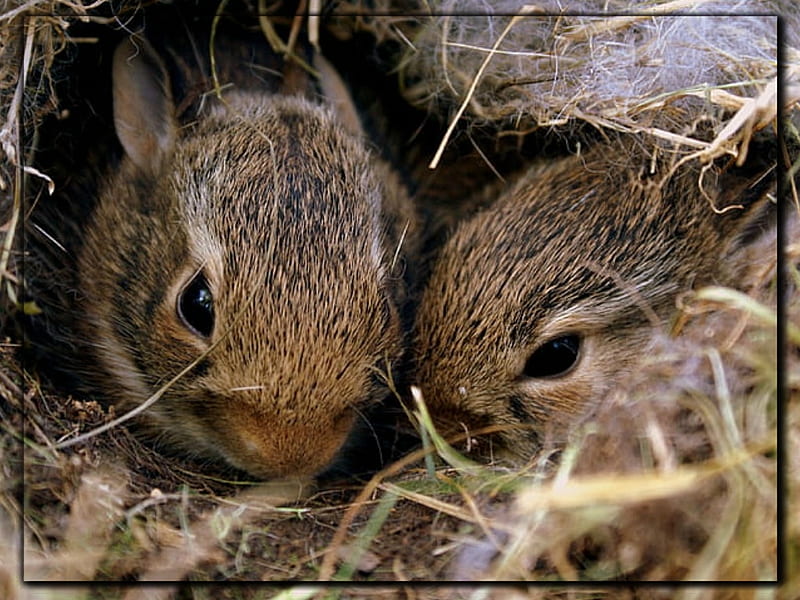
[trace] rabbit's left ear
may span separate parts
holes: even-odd
[[[360,137],[364,134],[359,116],[350,94],[346,86],[336,70],[319,52],[315,51],[312,64],[319,73],[320,86],[325,97],[333,107],[338,117],[339,122],[353,135]]]
[[[172,153],[177,136],[177,128],[174,116],[174,107],[166,71],[160,59],[144,38],[136,36],[124,39],[116,48],[113,59],[113,107],[115,130],[125,152],[138,168],[152,175],[156,175]]]

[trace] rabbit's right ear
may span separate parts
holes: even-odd
[[[357,109],[347,88],[336,70],[319,51],[315,51],[313,58],[313,66],[318,70],[320,85],[323,93],[334,109],[340,123],[353,135],[357,137],[365,137]]]
[[[174,114],[175,110],[165,69],[161,61],[149,44],[142,37],[130,37],[120,43],[114,52],[112,73],[113,85],[113,113],[116,133],[126,153],[136,166],[151,175],[156,175],[173,151],[177,131]]]

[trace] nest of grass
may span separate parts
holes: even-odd
[[[784,73],[778,74],[775,20],[762,16],[732,18],[723,30],[687,30],[684,21],[630,15],[618,18],[578,15],[542,18],[432,16],[427,4],[410,3],[380,17],[353,2],[325,21],[300,20],[298,27],[325,27],[332,39],[346,41],[366,32],[377,48],[390,47],[386,69],[399,75],[393,93],[440,122],[414,159],[424,170],[439,150],[480,129],[497,138],[542,131],[567,138],[580,122],[592,128],[640,132],[657,142],[686,146],[688,160],[710,160],[724,154],[743,161],[753,131],[784,126],[783,171],[785,270],[776,262],[777,237],[766,235],[740,256],[741,290],[706,289],[683,299],[681,328],[675,337],[656,337],[644,367],[576,427],[567,448],[546,447],[526,465],[476,464],[467,457],[481,437],[447,443],[439,437],[421,402],[410,409],[425,447],[381,472],[365,485],[313,491],[224,479],[201,466],[157,455],[122,428],[66,448],[60,443],[108,422],[118,415],[89,399],[69,396],[20,364],[11,314],[38,309],[21,301],[20,228],[37,198],[52,189],[53,178],[37,168],[35,131],[44,118],[61,110],[52,75],[60,52],[74,43],[69,28],[80,16],[111,27],[117,22],[105,0],[88,5],[58,0],[7,6],[0,15],[0,223],[3,345],[0,349],[0,466],[0,538],[14,541],[0,550],[0,596],[14,599],[36,594],[18,582],[18,572],[31,581],[342,580],[355,585],[327,591],[334,596],[515,597],[607,596],[656,597],[740,597],[739,589],[580,588],[359,588],[357,582],[540,580],[707,580],[776,581],[782,556],[784,585],[760,590],[762,595],[788,599],[800,595],[800,519],[795,509],[800,491],[800,321],[797,170],[799,70],[797,27],[785,23]],[[68,589],[75,596],[193,598],[205,594],[200,587]],[[323,597],[322,587],[271,588],[238,587],[231,597]],[[647,3],[652,12],[714,11],[724,3],[698,2]],[[690,56],[677,50],[687,34],[712,36]],[[786,495],[783,548],[778,534],[781,503],[777,484],[783,469]],[[663,74],[663,58],[675,56],[697,68]],[[779,120],[777,77],[781,75],[788,116]],[[757,4],[753,12],[781,11],[785,3]],[[502,3],[495,11],[521,8],[519,3]],[[444,13],[452,6],[445,2],[433,6]]]
[[[786,14],[785,31],[791,31],[783,47],[785,99],[788,107],[797,101],[800,68],[794,11],[782,3],[705,1],[642,3],[641,7],[623,2],[586,2],[573,6],[549,2],[529,4],[516,0],[493,3],[491,10],[482,2],[443,1],[416,6],[418,14],[431,10],[435,15],[403,20],[387,25],[405,48],[397,66],[401,92],[408,101],[452,123],[464,119],[469,127],[497,129],[500,135],[525,136],[536,130],[555,131],[573,135],[580,125],[649,135],[665,143],[705,149],[731,114],[758,99],[761,105],[776,106],[775,98],[762,96],[777,89],[778,65],[778,16]],[[373,27],[378,36],[388,35],[386,19],[377,19]],[[742,140],[716,140],[730,151]],[[727,14],[724,18],[700,17],[696,15]]]

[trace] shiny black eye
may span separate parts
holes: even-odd
[[[537,348],[526,362],[523,372],[524,376],[535,378],[557,377],[565,374],[571,370],[578,360],[580,347],[580,338],[576,335],[566,335],[548,341]]]
[[[213,298],[207,282],[202,273],[198,273],[181,292],[178,299],[177,312],[184,324],[195,333],[208,338],[213,331],[214,321]]]

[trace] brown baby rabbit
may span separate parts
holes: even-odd
[[[314,476],[333,464],[361,417],[361,411],[379,402],[386,392],[379,375],[400,358],[403,345],[400,309],[403,300],[402,257],[415,228],[412,208],[398,181],[360,139],[354,114],[341,95],[343,88],[325,63],[317,64],[340,111],[300,96],[230,90],[195,123],[177,127],[170,87],[159,58],[142,39],[124,40],[115,52],[113,68],[114,122],[125,153],[121,165],[102,188],[78,261],[80,289],[85,316],[79,332],[89,346],[84,377],[122,412],[139,406],[194,361],[198,362],[139,417],[143,430],[161,445],[202,459],[217,459],[262,478]]]
[[[601,399],[633,368],[645,352],[654,325],[666,325],[681,291],[714,282],[720,258],[758,228],[756,216],[774,213],[766,199],[775,182],[768,169],[709,169],[700,182],[699,169],[685,165],[666,178],[669,166],[648,156],[641,141],[626,138],[597,146],[586,153],[531,168],[490,206],[461,223],[443,247],[426,286],[417,317],[415,347],[418,384],[436,422],[445,430],[454,432],[494,425],[505,427],[500,440],[519,456],[530,457],[548,433],[558,433],[592,402]],[[709,202],[719,209],[738,204],[718,215]]]

